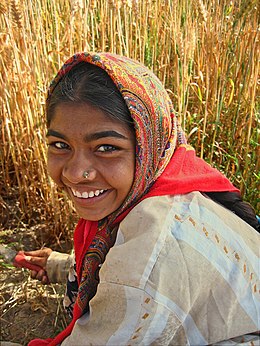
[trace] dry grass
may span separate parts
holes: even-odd
[[[45,166],[45,148],[44,101],[48,84],[63,61],[77,51],[109,51],[130,56],[141,61],[151,68],[165,84],[171,96],[176,110],[198,154],[227,174],[259,211],[259,179],[260,161],[259,138],[259,109],[257,105],[257,80],[259,72],[258,2],[254,0],[214,1],[198,0],[147,0],[143,1],[133,0],[70,0],[49,1],[45,0],[4,0],[0,6],[0,63],[1,137],[0,149],[1,153],[0,168],[2,178],[0,188],[3,208],[18,192],[23,221],[30,223],[39,218],[50,225],[49,236],[56,241],[67,236],[72,223],[68,204],[64,202],[64,197],[56,192],[48,178]]]

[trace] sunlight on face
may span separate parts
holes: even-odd
[[[112,119],[101,110],[87,104],[76,105],[63,103],[57,106],[48,131],[48,171],[53,180],[68,193],[80,217],[88,220],[95,221],[101,220],[119,208],[130,191],[134,179],[135,165],[135,139],[134,135],[127,125],[119,121]],[[88,179],[83,177],[84,171],[88,171]]]

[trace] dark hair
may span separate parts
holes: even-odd
[[[234,192],[207,192],[206,195],[214,201],[222,205],[237,215],[246,222],[252,227],[256,229],[259,233],[260,231],[260,225],[257,218],[254,210],[250,204],[242,200],[240,193]]]
[[[60,81],[55,88],[48,101],[46,106],[47,120],[47,126],[49,126],[57,105],[63,103],[73,103],[82,104],[87,103],[104,111],[109,116],[122,122],[127,124],[132,131],[134,131],[133,119],[131,117],[130,112],[121,94],[112,80],[106,72],[97,66],[85,62],[81,62],[71,69]]]

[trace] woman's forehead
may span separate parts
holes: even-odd
[[[101,109],[95,106],[93,106],[87,103],[83,103],[79,104],[75,102],[68,103],[64,102],[57,105],[54,112],[53,116],[50,122],[49,129],[56,128],[65,129],[76,128],[87,133],[93,129],[96,131],[97,127],[100,131],[98,132],[111,131],[111,132],[115,129],[120,132],[127,133],[132,133],[127,125],[123,122],[117,119],[106,113]]]

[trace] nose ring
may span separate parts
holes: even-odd
[[[84,171],[83,173],[83,177],[87,179],[88,178],[90,173],[88,171]]]

